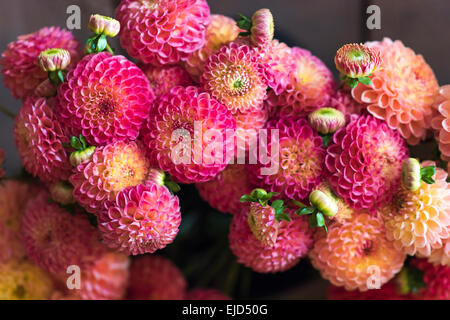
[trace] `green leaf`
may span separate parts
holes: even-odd
[[[85,138],[81,133],[79,136],[79,140],[82,145],[83,150],[86,149],[88,145],[87,142]]]
[[[435,181],[433,178],[436,172],[436,167],[434,166],[429,166],[421,168],[420,172],[421,174],[421,178],[424,182],[428,184],[432,184],[436,182]]]
[[[70,145],[76,150],[83,150],[82,145],[82,144],[78,138],[74,136],[72,136],[70,141]]]
[[[322,139],[323,143],[323,145],[326,149],[327,148],[329,144],[332,139],[333,135],[332,134],[328,134],[326,135],[320,135]]]
[[[371,85],[372,83],[371,79],[367,76],[362,77],[358,78],[358,81],[362,83],[363,84],[367,85]]]
[[[307,215],[311,214],[315,212],[315,208],[313,207],[305,207],[300,209],[295,212],[298,215]]]
[[[270,200],[273,196],[278,195],[280,194],[276,192],[268,192],[270,193],[265,194],[267,195],[261,196],[261,199],[266,201]]]
[[[241,29],[245,30],[249,33],[252,26],[252,22],[251,19],[250,19],[245,16],[241,14],[239,14],[240,19],[237,22],[237,26]]]
[[[284,220],[290,222],[291,220],[289,215],[288,212],[283,211],[281,212],[275,213],[275,219],[278,221]]]
[[[242,196],[241,196],[239,201],[242,202],[255,202],[255,199],[249,195],[244,195]]]
[[[358,83],[358,79],[347,77],[346,80],[347,84],[352,88],[355,88],[356,87]]]
[[[64,83],[64,75],[62,70],[58,70],[57,75],[58,78],[61,83]]]
[[[107,41],[106,36],[102,34],[98,39],[96,44],[97,46],[97,52],[101,52],[105,50],[107,46]]]
[[[314,228],[317,227],[317,221],[315,216],[314,215],[310,215],[309,218],[309,224],[310,228]]]
[[[320,227],[326,226],[325,225],[325,220],[323,214],[321,212],[317,212],[316,217],[317,226]]]
[[[172,194],[173,194],[181,190],[180,186],[175,182],[173,181],[167,181],[165,184],[166,186]]]
[[[284,205],[283,200],[277,200],[273,201],[271,205],[275,210],[282,209],[284,208]]]

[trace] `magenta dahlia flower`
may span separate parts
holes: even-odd
[[[307,198],[312,189],[318,185],[324,177],[325,171],[325,150],[322,139],[311,127],[306,120],[292,117],[282,117],[281,119],[269,121],[267,125],[268,131],[268,142],[258,146],[266,151],[270,160],[264,164],[259,160],[257,164],[248,166],[249,170],[250,180],[253,184],[272,192],[280,193],[280,196],[286,199],[294,199],[299,200]],[[272,129],[279,130],[279,141],[270,141],[270,134]],[[274,172],[266,173],[262,169],[268,170],[272,168]],[[254,156],[257,157],[255,149]],[[278,149],[276,144],[278,142]]]
[[[69,157],[62,143],[68,143],[69,140],[63,132],[63,128],[56,118],[54,113],[55,99],[48,100],[44,98],[29,97],[25,101],[19,112],[15,120],[14,131],[15,144],[16,144],[23,166],[29,173],[45,182],[53,182],[67,179],[71,173],[72,167],[69,161]]]
[[[179,205],[178,198],[170,193],[168,189],[164,186],[152,183],[146,183],[124,189],[117,194],[115,201],[108,204],[108,208],[101,212],[98,219],[103,241],[108,247],[133,255],[148,253],[152,253],[157,250],[163,248],[174,240],[177,234],[181,219],[181,215]]]
[[[355,117],[347,126],[341,129],[333,136],[333,140],[328,149],[326,160],[326,166],[330,174],[329,181],[334,191],[351,206],[356,209],[374,209],[390,201],[400,185],[401,180],[402,162],[408,157],[409,153],[404,141],[398,132],[390,129],[386,123],[371,116]]]
[[[77,202],[89,212],[95,214],[104,208],[105,203],[116,199],[116,195],[125,188],[135,186],[146,181],[150,169],[149,162],[145,155],[144,151],[138,143],[134,142],[126,143],[118,140],[118,142],[102,147],[97,148],[90,160],[82,163],[75,168],[75,173],[68,179],[74,186],[73,195]]]
[[[159,1],[147,0],[122,0],[116,11],[116,19],[121,23],[121,30],[119,34],[122,47],[127,51],[130,56],[145,63],[160,64],[173,64],[187,59],[189,54],[201,48],[205,42],[205,32],[210,19],[210,10],[206,0],[163,0]]]
[[[75,39],[71,32],[57,27],[45,27],[33,33],[25,35],[19,36],[17,40],[9,44],[7,48],[2,54],[0,61],[1,71],[5,86],[10,89],[13,95],[17,99],[23,99],[28,96],[33,94],[36,87],[48,77],[47,72],[43,71],[40,67],[37,59],[41,51],[54,48],[59,48],[68,50],[71,56],[71,62],[73,66],[81,57],[80,45]]]
[[[226,167],[226,150],[233,150],[234,144],[233,139],[226,139],[226,133],[228,129],[234,132],[236,123],[230,111],[207,93],[201,91],[196,87],[174,87],[170,93],[160,96],[151,112],[146,125],[142,133],[143,140],[152,166],[160,168],[164,171],[169,173],[172,178],[178,182],[185,183],[191,183],[202,182],[210,180]],[[200,130],[203,134],[199,136]]]
[[[132,140],[136,139],[150,109],[154,96],[145,74],[135,65],[124,57],[112,55],[106,52],[86,56],[66,75],[66,80],[58,89],[58,99],[59,103],[58,110],[60,119],[68,129],[71,135],[77,136],[82,133],[90,145],[105,145],[120,140]]]

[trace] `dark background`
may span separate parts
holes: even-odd
[[[340,46],[346,43],[381,39],[385,36],[401,40],[415,51],[422,54],[433,69],[441,86],[450,82],[450,0],[444,0],[372,0],[276,0],[208,0],[212,13],[218,13],[234,17],[239,13],[249,16],[257,9],[265,7],[271,10],[275,18],[276,36],[290,45],[296,45],[307,49],[320,58],[334,71],[333,58],[336,51]],[[4,51],[8,43],[15,40],[18,35],[30,33],[44,26],[54,25],[65,27],[67,17],[66,10],[69,5],[76,4],[81,8],[82,18],[81,25],[83,30],[72,30],[77,38],[83,43],[89,35],[87,24],[91,12],[114,17],[114,9],[119,1],[111,0],[16,0],[0,2],[0,50]],[[283,275],[263,276],[254,275],[249,296],[256,297],[295,298],[323,298],[327,282],[318,279],[317,274],[312,273],[306,262],[302,262],[299,266]],[[8,176],[19,172],[21,166],[14,144],[12,132],[14,121],[0,113],[0,147],[6,150],[7,156],[5,166]],[[371,4],[378,4],[381,9],[381,30],[371,31],[366,28],[366,7]],[[186,212],[194,209],[206,212],[211,210],[204,202],[199,204],[193,187],[187,187],[182,197]],[[21,102],[14,100],[6,88],[0,84],[0,104],[16,114]],[[203,220],[203,224],[207,230],[216,223],[222,229],[221,214],[213,221]],[[184,223],[186,229],[190,229],[189,225],[201,225],[193,220],[200,218],[194,215],[192,219]],[[176,257],[177,244],[167,254]],[[114,48],[118,48],[118,42],[116,38],[112,43]],[[192,246],[204,246],[201,242],[192,244]],[[236,278],[241,282],[248,278]],[[244,270],[244,276],[249,272]],[[188,269],[192,266],[183,266]]]

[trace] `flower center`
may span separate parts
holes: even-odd
[[[103,115],[107,115],[113,112],[114,112],[115,108],[114,104],[110,101],[108,100],[103,100],[99,103],[98,108],[99,112]]]
[[[361,247],[361,251],[362,255],[366,256],[370,255],[370,254],[373,250],[373,241],[369,240],[366,240]]]
[[[348,56],[351,60],[356,61],[360,61],[365,59],[365,55],[362,51],[356,50],[352,51],[351,50],[348,54]]]

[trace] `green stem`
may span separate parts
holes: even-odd
[[[15,119],[16,115],[4,107],[0,105],[0,112],[11,118],[11,119]]]
[[[229,295],[230,296],[232,296],[235,285],[239,275],[240,268],[240,264],[236,261],[234,261],[228,274],[227,277],[225,285],[225,293]]]
[[[106,49],[109,53],[114,54],[114,51],[113,50],[109,45],[108,43],[106,46]]]

